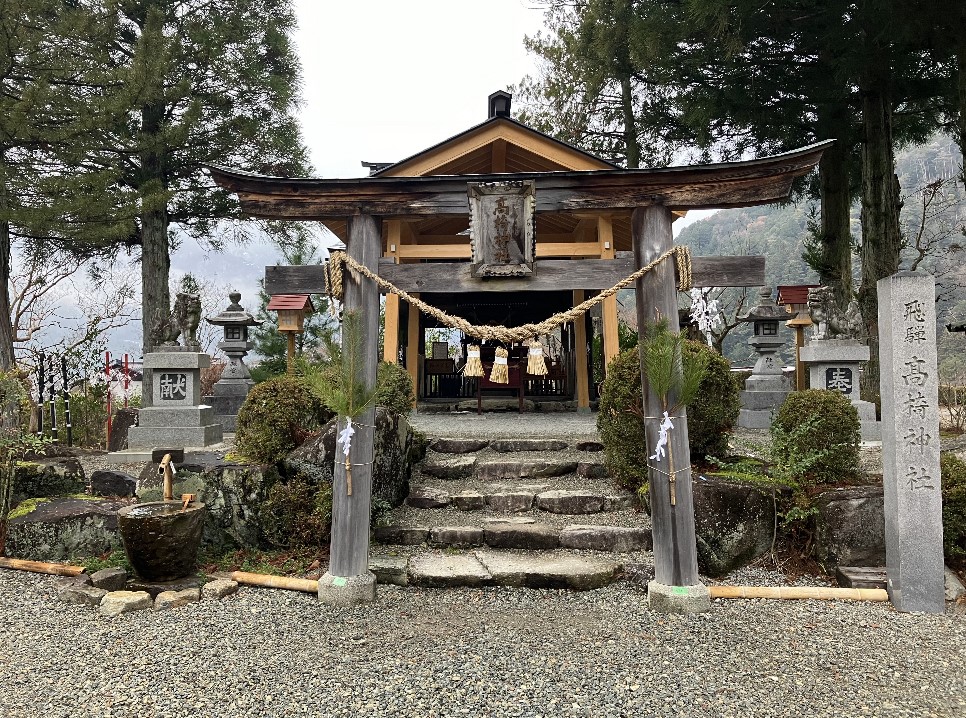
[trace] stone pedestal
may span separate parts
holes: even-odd
[[[883,472],[886,554],[889,596],[898,610],[942,613],[944,609],[944,579],[937,356],[935,302],[935,284],[933,276],[902,272],[878,281],[878,317],[880,341],[880,386],[882,401]]]
[[[860,366],[870,358],[869,347],[853,339],[814,339],[800,349],[800,361],[807,367],[809,388],[816,389],[839,391],[848,398],[858,413],[861,426],[861,437],[863,441],[880,441],[880,427],[876,419],[875,405],[860,398],[859,386]]]
[[[776,355],[779,348],[784,344],[784,340],[776,336],[753,336],[748,342],[760,355],[752,371],[752,375],[745,382],[745,390],[740,393],[741,408],[738,419],[738,425],[743,428],[768,429],[771,425],[773,414],[783,402],[791,390],[790,381],[783,375],[781,363]]]
[[[187,351],[165,351],[149,353],[145,356],[144,367],[153,371],[152,406],[141,409],[139,413],[139,426],[130,428],[128,435],[129,450],[186,447],[202,447],[221,442],[223,438],[222,426],[215,419],[213,407],[203,404],[200,392],[200,370],[210,366],[210,357],[206,354]]]

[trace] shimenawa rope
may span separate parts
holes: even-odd
[[[376,274],[343,252],[332,252],[326,272],[327,290],[329,295],[341,301],[343,294],[343,278],[344,266],[373,281],[381,288],[399,296],[424,313],[436,319],[444,325],[481,340],[492,340],[505,343],[522,342],[543,334],[547,334],[557,327],[574,320],[595,306],[637,280],[673,255],[677,269],[679,291],[689,291],[693,282],[690,249],[684,246],[675,246],[608,289],[568,310],[556,314],[537,324],[528,323],[514,328],[500,326],[474,325],[461,317],[453,316],[412,296]]]

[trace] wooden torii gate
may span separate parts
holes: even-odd
[[[351,258],[407,292],[600,290],[609,287],[672,248],[672,211],[752,206],[788,199],[793,180],[813,170],[830,141],[771,157],[741,162],[653,169],[573,171],[447,176],[316,179],[268,177],[220,167],[209,168],[217,184],[237,194],[243,211],[254,217],[287,220],[347,221],[347,253]],[[530,276],[517,278],[473,278],[469,262],[397,265],[379,262],[382,254],[381,220],[431,216],[469,216],[469,184],[531,182],[535,189],[535,211],[560,213],[605,210],[631,213],[633,257],[591,260],[535,260]],[[375,600],[375,578],[368,570],[374,408],[359,417],[353,444],[353,492],[333,490],[333,521],[329,571],[319,582],[320,601],[342,605]],[[661,611],[705,611],[709,604],[707,591],[698,578],[690,472],[684,471],[676,482],[676,500],[671,504],[669,476],[649,468],[655,577],[649,589],[650,605]],[[378,358],[379,291],[373,282],[350,271],[345,274],[344,309],[358,314],[364,331],[365,358],[356,379],[371,389],[375,384]],[[674,263],[665,261],[636,282],[638,329],[665,318],[673,332],[678,330]],[[692,283],[696,286],[761,286],[764,282],[764,257],[694,257]],[[267,293],[325,293],[324,267],[267,267]],[[647,441],[652,447],[659,432],[660,401],[643,380]],[[683,411],[669,437],[671,454],[680,458],[679,466],[690,466],[686,418]],[[334,486],[345,485],[345,466],[336,461]]]

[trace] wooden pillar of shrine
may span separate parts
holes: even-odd
[[[619,326],[617,296],[615,295],[604,300],[602,307],[603,362],[605,374],[610,363],[620,352],[619,339]],[[614,259],[616,253],[614,242],[612,221],[610,217],[600,216],[597,221],[597,233],[601,259]]]
[[[669,612],[692,612],[709,610],[710,604],[707,588],[700,584],[698,575],[686,411],[682,408],[671,417],[674,426],[668,433],[667,455],[660,461],[650,460],[648,473],[655,570],[655,578],[649,585],[648,600],[654,609]],[[639,331],[643,343],[647,326],[666,319],[671,332],[679,332],[674,261],[669,258],[638,280],[636,294]],[[634,209],[632,216],[632,237],[636,267],[643,267],[673,246],[671,210],[659,205]],[[654,450],[658,439],[663,410],[661,399],[648,385],[642,361],[642,382],[648,454]],[[669,478],[670,472],[676,477],[673,504]]]
[[[400,299],[397,295],[390,293],[386,295],[383,355],[383,362],[398,364],[399,348],[400,308]],[[393,258],[398,263],[397,253],[401,242],[401,220],[388,220],[387,224],[387,248],[385,256]]]
[[[417,402],[420,396],[419,375],[419,357],[422,341],[420,314],[416,308],[409,306],[407,316],[406,369],[412,380],[414,392]],[[415,298],[419,298],[419,293],[410,293]]]
[[[375,576],[368,569],[375,408],[371,407],[353,421],[355,433],[352,437],[350,454],[352,481],[349,495],[345,464],[340,450],[334,468],[332,510],[332,524],[329,571],[319,580],[319,600],[330,605],[348,605],[374,601],[376,592]],[[369,390],[375,388],[378,361],[379,293],[374,282],[350,272],[344,272],[344,310],[346,315],[358,315],[362,335],[363,357],[354,377]],[[376,273],[381,252],[381,235],[379,219],[363,214],[349,217],[347,251],[350,257]],[[340,418],[338,428],[340,432],[345,428],[345,418]]]

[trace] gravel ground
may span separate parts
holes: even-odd
[[[804,601],[717,601],[708,615],[682,617],[654,614],[646,608],[639,590],[625,585],[584,593],[501,589],[429,590],[381,588],[376,605],[351,608],[322,607],[308,594],[245,588],[222,602],[197,604],[167,612],[144,612],[106,619],[85,608],[60,604],[54,597],[55,578],[7,571],[0,572],[0,714],[5,718],[87,716],[154,718],[244,716],[464,716],[735,716],[966,716],[966,617],[897,614],[888,604]]]

